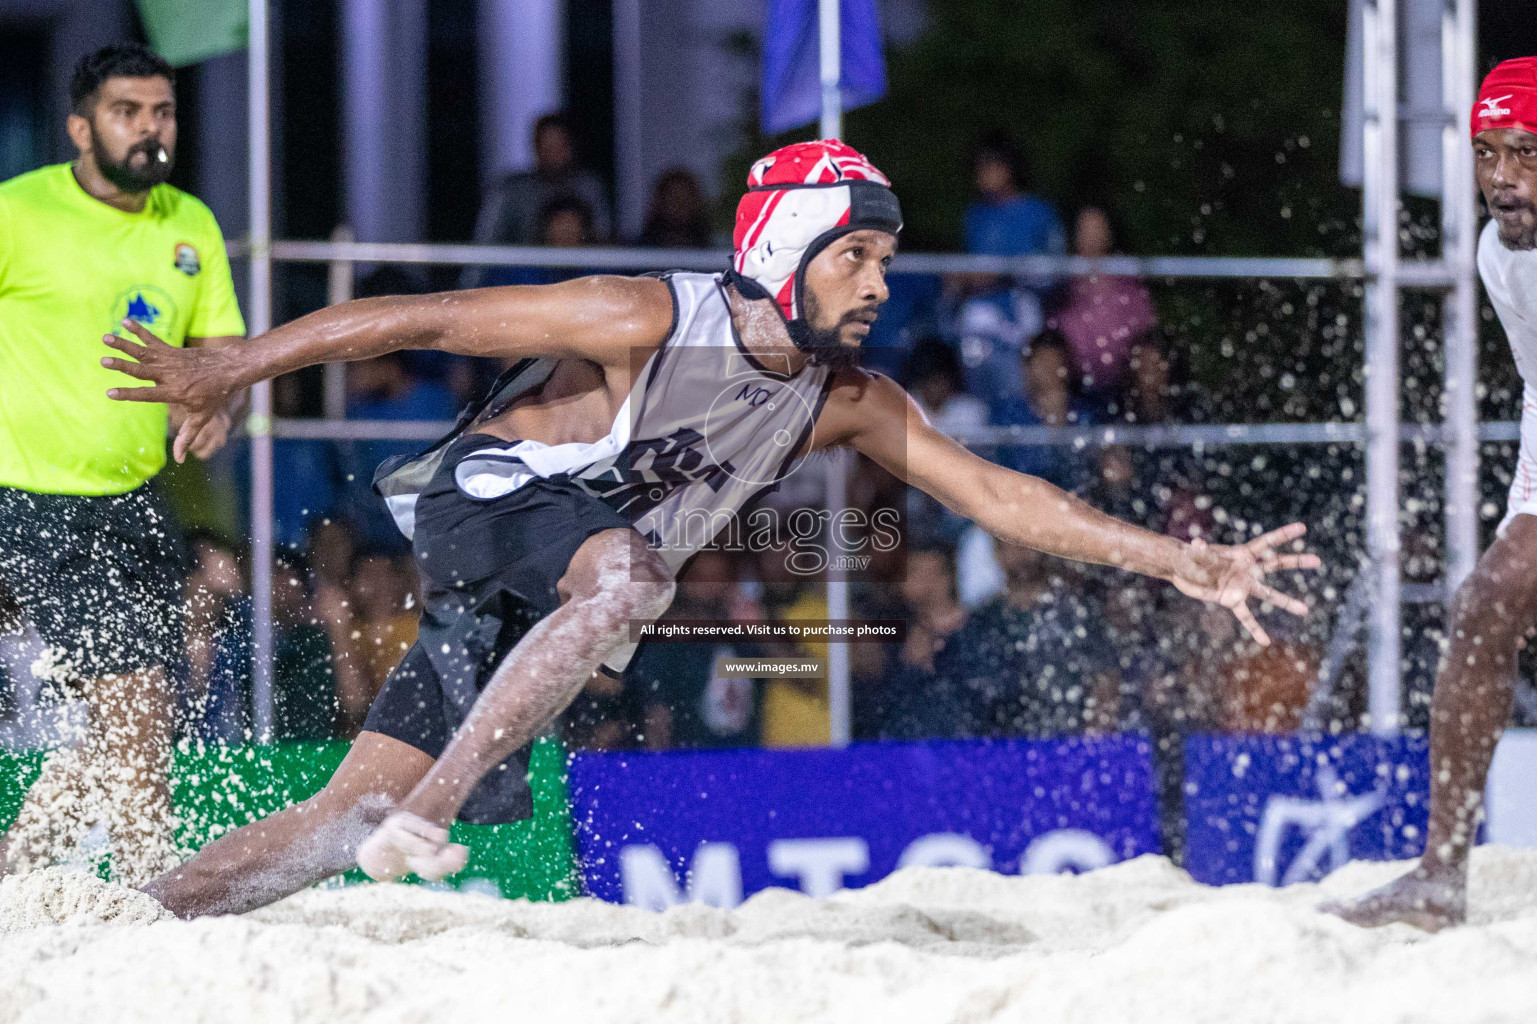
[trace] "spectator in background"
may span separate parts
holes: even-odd
[[[1171,361],[1165,350],[1152,338],[1145,338],[1131,351],[1130,366],[1130,387],[1127,397],[1127,408],[1132,419],[1139,423],[1152,424],[1164,422],[1173,416],[1175,388],[1172,379]]]
[[[953,275],[947,282],[949,293],[946,305],[952,312],[941,320],[945,333],[956,338],[967,391],[986,404],[1022,395],[1024,386],[1019,360],[1027,341],[1045,326],[1038,291],[1019,286],[1003,275]]]
[[[539,212],[539,237],[541,244],[549,247],[562,248],[579,247],[593,244],[595,239],[594,213],[590,204],[573,194],[562,194],[553,197],[542,206]]]
[[[607,242],[611,237],[611,211],[602,182],[579,162],[573,126],[565,112],[554,112],[539,118],[533,130],[534,168],[504,175],[488,192],[476,222],[474,242],[485,245],[535,245],[570,247]],[[581,275],[585,270],[538,267],[466,266],[460,276],[459,288],[554,283]],[[489,359],[457,361],[449,377],[450,387],[462,403],[479,396],[501,370]]]
[[[1094,273],[1069,279],[1049,303],[1048,320],[1068,342],[1084,396],[1108,415],[1136,419],[1126,404],[1126,394],[1132,384],[1134,352],[1148,342],[1157,325],[1152,303],[1147,289],[1138,278]],[[1074,234],[1075,253],[1087,259],[1098,260],[1110,255],[1114,249],[1114,235],[1109,215],[1099,206],[1085,206],[1077,216]]]
[[[942,545],[914,546],[908,553],[907,573],[901,585],[907,620],[907,636],[900,655],[902,664],[930,673],[934,672],[935,658],[966,621],[967,615],[957,596],[953,550]]]
[[[1099,449],[1096,468],[1086,498],[1110,515],[1133,516],[1149,528],[1188,542],[1197,538],[1212,539],[1216,516],[1204,482],[1210,471],[1202,455],[1188,449],[1156,449],[1111,445]],[[1130,386],[1125,397],[1125,409],[1138,424],[1150,425],[1165,422],[1174,413],[1170,363],[1156,344],[1150,342],[1135,349],[1130,362]]]
[[[773,748],[827,746],[831,738],[828,682],[825,673],[820,678],[773,678],[764,682],[762,745]],[[825,574],[805,575],[795,571],[789,558],[795,548],[788,543],[760,552],[757,565],[767,616],[771,621],[827,621]],[[822,640],[765,644],[765,654],[778,657],[807,657],[820,659],[825,667],[829,646]]]
[[[910,393],[934,427],[949,436],[961,435],[986,427],[987,407],[981,400],[964,392],[961,366],[954,350],[938,337],[923,339],[911,352],[907,361],[907,380]],[[908,528],[911,534],[926,538],[941,538],[953,543],[969,526],[969,522],[948,509],[935,498],[916,488],[910,488],[907,493]]]
[[[987,424],[987,407],[981,400],[965,392],[961,364],[954,350],[940,338],[930,337],[918,342],[910,353],[907,364],[908,388],[931,423],[944,434],[951,435],[979,429]]]
[[[349,520],[341,517],[329,516],[312,523],[308,540],[307,557],[317,579],[317,585],[334,589],[346,599],[357,549],[356,534]]]
[[[548,248],[575,248],[594,244],[593,210],[583,199],[568,193],[552,196],[539,210],[539,243]],[[488,268],[482,282],[485,286],[540,285],[557,283],[590,273],[583,268],[530,266],[496,266]]]
[[[360,685],[355,692],[341,693],[341,734],[348,736],[355,735],[386,678],[417,639],[419,612],[415,593],[416,575],[406,556],[393,556],[386,552],[370,551],[357,556],[352,573],[349,605],[354,621],[351,652],[356,661]]]
[[[540,216],[549,200],[559,195],[572,195],[583,201],[592,213],[594,239],[606,242],[611,236],[611,216],[603,185],[595,175],[580,165],[572,126],[566,114],[559,112],[545,115],[537,121],[533,132],[534,168],[505,175],[488,193],[477,221],[473,241],[482,244],[538,245],[542,236]],[[478,287],[480,276],[470,267],[461,282],[462,287]]]
[[[279,548],[301,550],[313,523],[338,508],[345,484],[344,473],[336,446],[330,441],[299,438],[278,438],[273,441],[274,478],[283,484],[273,490],[273,505],[275,540]],[[296,417],[302,415],[300,374],[286,374],[273,381],[273,411],[277,417]],[[239,460],[242,480],[249,479],[249,452],[242,450]]]
[[[245,593],[244,576],[231,547],[211,534],[193,534],[189,540],[193,564],[185,585],[186,625],[182,697],[189,721],[189,731],[206,742],[243,742],[248,722],[244,706],[244,695],[233,687],[226,671],[215,686],[215,666],[228,635],[237,623],[237,603]]]
[[[538,217],[538,243],[548,248],[576,248],[593,244],[596,239],[593,207],[574,193],[556,193],[540,207]],[[448,356],[456,362],[446,384],[459,405],[468,404],[486,393],[498,376],[517,360]],[[558,283],[594,272],[585,268],[526,266],[491,266],[482,268],[481,286],[542,285]]]
[[[1026,191],[1031,183],[1024,155],[1018,144],[1007,132],[994,130],[976,138],[971,151],[972,176],[977,198],[967,209],[965,216],[965,240],[968,253],[1003,256],[1059,254],[1066,252],[1066,238],[1056,211],[1050,203]]]
[[[1002,398],[993,403],[990,413],[993,425],[1035,427],[1087,426],[1093,422],[1092,410],[1077,393],[1078,377],[1072,367],[1072,356],[1064,337],[1049,328],[1037,335],[1020,355],[1026,388],[1024,396]],[[1002,443],[988,456],[994,461],[1017,471],[1040,477],[1065,490],[1082,494],[1090,484],[1092,473],[1086,452],[1075,446]],[[960,585],[963,603],[974,608],[1001,592],[1007,584],[995,554],[995,539],[970,523],[959,534],[957,544]]]
[[[991,423],[1002,426],[1086,426],[1093,422],[1092,410],[1078,392],[1078,379],[1069,345],[1059,332],[1047,330],[1037,335],[1021,354],[1025,384],[1025,396],[1004,398],[994,402],[990,412]],[[1066,490],[1081,490],[1087,477],[1082,455],[1073,447],[1010,445],[999,452],[998,462],[1018,471],[1041,477]]]
[[[274,565],[273,598],[274,655],[273,672],[274,717],[273,738],[278,741],[323,740],[335,737],[339,693],[354,686],[353,666],[335,655],[346,650],[347,636],[317,613],[313,577],[297,555],[286,555]]]
[[[867,741],[885,737],[887,727],[893,718],[893,706],[900,689],[898,676],[902,671],[900,658],[904,645],[893,640],[879,643],[856,643],[848,645],[851,677],[851,735],[854,740]],[[907,611],[897,584],[864,582],[851,588],[852,617],[862,621],[900,621],[905,619]],[[906,578],[905,568],[875,571],[870,574],[882,580]]]
[[[1115,729],[1119,703],[1115,652],[1105,632],[1103,611],[1084,594],[1075,568],[1032,549],[999,543],[997,554],[1006,582],[1006,592],[976,611],[934,660],[941,691],[951,694],[958,710],[956,735],[1046,737]]]
[[[398,352],[349,364],[347,379],[347,414],[350,419],[400,421],[452,421],[459,408],[450,390],[441,382],[412,374],[406,353]],[[415,453],[421,449],[420,442],[376,440],[351,442],[343,446],[343,463],[347,476],[346,510],[356,525],[365,546],[390,551],[402,551],[405,546],[387,510],[372,490],[373,473],[380,463],[394,455]]]
[[[1300,730],[1312,688],[1317,678],[1322,658],[1320,650],[1289,623],[1284,625],[1270,646],[1260,647],[1246,637],[1239,638],[1230,657],[1222,710],[1222,727],[1225,732],[1287,734]]]
[[[212,535],[204,534],[192,538],[195,564],[187,586],[188,624],[183,698],[188,714],[188,732],[203,742],[234,744],[249,742],[255,713],[252,704],[252,610],[243,572],[232,549]],[[337,706],[337,669],[348,670],[344,662],[333,663],[333,651],[346,641],[343,624],[322,625],[315,612],[309,574],[297,556],[289,555],[275,563],[273,585],[273,738],[277,740],[321,740],[333,737]]]
[[[642,231],[635,244],[642,246],[670,248],[709,248],[712,242],[709,209],[703,188],[693,172],[685,168],[675,167],[665,171],[657,178]]]
[[[849,575],[851,616],[858,621],[901,621],[907,614],[899,583],[908,577],[907,550],[900,537],[884,536],[873,527],[878,522],[902,522],[911,495],[908,486],[874,461],[860,455],[854,458],[847,489],[848,508],[860,510],[862,524],[844,533],[845,544],[870,558],[860,571]],[[848,644],[851,676],[851,735],[854,740],[878,740],[889,714],[890,680],[897,667],[902,645],[895,641]]]
[[[966,621],[966,609],[959,603],[953,550],[939,543],[917,543],[910,545],[901,590],[907,633],[883,695],[884,723],[880,733],[887,738],[910,739],[959,735],[958,707],[954,692],[939,685],[935,675],[936,658],[953,642]]]
[[[645,707],[641,742],[651,750],[756,746],[761,740],[761,680],[720,675],[717,670],[721,659],[762,656],[764,650],[757,644],[728,640],[721,642],[649,642],[642,647],[629,673]],[[725,552],[708,550],[698,552],[679,581],[674,602],[662,621],[733,621],[733,606],[739,603],[731,558]]]
[[[949,332],[958,339],[969,391],[988,402],[1022,394],[1018,357],[1023,344],[1044,326],[1041,293],[1051,284],[1048,276],[1015,279],[1006,275],[968,274],[951,276],[946,285],[954,310]],[[1066,248],[1062,226],[1051,204],[1026,192],[1030,180],[1022,150],[1008,134],[994,131],[977,138],[971,150],[971,166],[976,198],[965,214],[965,240],[968,253],[998,256],[1060,255]]]

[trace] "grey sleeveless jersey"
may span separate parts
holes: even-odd
[[[831,381],[826,367],[807,365],[792,375],[761,363],[747,352],[734,328],[721,274],[675,273],[665,276],[675,303],[674,327],[667,341],[650,357],[607,435],[596,442],[549,445],[530,440],[478,450],[456,467],[456,484],[470,498],[489,499],[505,495],[535,478],[566,478],[625,514],[675,572],[694,552],[709,544],[741,508],[782,479],[812,432]],[[382,467],[375,481],[407,537],[413,532],[415,494],[436,469],[442,442],[420,457]],[[453,437],[547,380],[555,365],[554,359],[526,360],[502,379],[480,409],[463,418]]]

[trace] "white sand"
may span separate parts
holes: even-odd
[[[564,1024],[608,1022],[985,1021],[1269,1024],[1537,1021],[1537,853],[1485,848],[1475,858],[1473,923],[1432,937],[1403,926],[1365,932],[1311,909],[1324,894],[1360,891],[1395,874],[1399,865],[1351,865],[1320,886],[1204,888],[1158,858],[1148,857],[1083,876],[1017,878],[964,869],[909,869],[869,888],[820,903],[780,889],[761,894],[734,912],[684,906],[661,915],[588,901],[548,906],[387,885],[312,891],[246,917],[122,926],[74,921],[46,884],[0,886],[0,1023],[99,1021],[528,1021]],[[94,895],[123,909],[113,920],[130,920],[143,906],[101,886]]]
[[[21,876],[0,878],[0,934],[63,924],[84,925],[140,925],[174,918],[156,900],[138,891],[102,881],[90,874],[67,868],[50,868]]]

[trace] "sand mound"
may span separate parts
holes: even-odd
[[[171,919],[172,915],[150,896],[138,891],[107,882],[81,871],[54,867],[21,876],[0,879],[0,934],[59,924],[97,925],[136,925]]]
[[[153,928],[43,928],[0,933],[0,1021],[162,1020],[171,1008],[178,1020],[416,1021],[455,1019],[712,1022],[850,1021],[1195,1022],[1399,1024],[1536,1020],[1537,853],[1483,848],[1475,856],[1473,922],[1433,937],[1403,926],[1365,932],[1312,909],[1323,896],[1362,890],[1392,877],[1402,865],[1353,865],[1318,886],[1205,888],[1160,858],[1147,857],[1082,876],[1018,878],[964,869],[911,869],[870,887],[818,902],[781,889],[761,893],[733,912],[689,905],[658,914],[584,900],[551,906],[387,885],[311,891],[246,917],[160,924]],[[27,905],[32,920],[81,920],[90,913],[0,887],[0,921]],[[78,898],[87,909],[138,895]]]

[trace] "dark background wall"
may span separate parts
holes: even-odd
[[[1334,184],[1344,13],[1340,0],[1302,0],[1258,7],[1217,0],[1130,0],[1090,6],[1071,0],[930,0],[925,33],[889,53],[892,88],[888,100],[849,116],[849,134],[903,181],[914,247],[952,246],[967,185],[959,151],[973,130],[1001,123],[1025,141],[1040,189],[1066,205],[1105,195],[1117,196],[1128,247],[1139,251],[1303,252],[1351,248],[1355,195]],[[338,0],[279,0],[275,5],[275,229],[289,237],[325,237],[340,220]],[[0,175],[70,156],[62,127],[69,70],[82,53],[111,39],[144,36],[129,0],[0,0]],[[431,241],[468,238],[480,196],[475,0],[429,0],[427,236]],[[572,0],[567,4],[566,89],[586,160],[612,183],[615,157],[613,0]],[[188,68],[180,82],[184,130],[176,182],[197,191],[210,147],[243,146],[244,111],[205,112],[204,72]],[[1487,0],[1480,11],[1481,64],[1537,50],[1537,21],[1524,1]],[[763,144],[750,125],[751,97],[745,97],[742,158]],[[741,169],[733,163],[710,189],[728,194]],[[193,131],[191,125],[208,114],[228,131]],[[752,39],[730,39],[720,45],[752,48]]]

